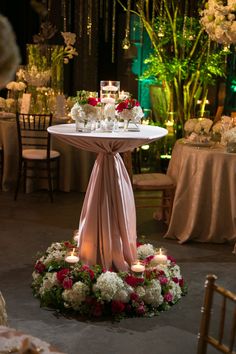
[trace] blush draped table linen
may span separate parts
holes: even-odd
[[[91,174],[80,217],[78,236],[79,255],[82,262],[89,265],[101,264],[106,269],[114,268],[120,271],[128,270],[132,262],[137,258],[136,249],[136,213],[133,193],[131,181],[122,159],[119,153],[127,152],[143,144],[150,143],[155,140],[159,139],[167,134],[166,129],[150,126],[140,125],[140,132],[102,132],[82,133],[76,132],[74,123],[68,125],[64,125],[49,127],[48,131],[53,135],[67,143],[81,149],[97,153],[98,154]]]
[[[182,140],[178,140],[174,147],[167,174],[175,180],[176,184],[176,190],[173,205],[173,209],[171,218],[165,238],[178,239],[180,244],[190,240],[201,242],[223,243],[236,241],[236,153],[227,153],[225,148],[219,144],[211,147],[199,147],[188,145]]]

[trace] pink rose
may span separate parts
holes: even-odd
[[[168,294],[167,292],[164,296],[164,301],[168,302],[172,302],[173,298],[172,294],[168,292]]]
[[[64,279],[62,283],[63,288],[66,289],[71,289],[73,285],[73,283],[72,279],[71,279],[67,277],[65,278]]]

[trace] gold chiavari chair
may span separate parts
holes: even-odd
[[[202,312],[200,326],[198,343],[197,354],[207,354],[208,344],[223,353],[236,354],[235,340],[236,334],[236,294],[222,287],[215,283],[217,277],[214,275],[209,275],[206,277],[205,288],[205,293],[203,306],[201,312]],[[216,304],[214,302],[216,295],[219,295],[221,302],[221,306],[218,314],[219,319],[213,321],[212,315],[218,312]],[[211,324],[217,325],[218,329],[218,334],[213,334],[213,330],[211,330]],[[233,310],[227,308],[231,305],[233,306]],[[227,330],[226,327],[226,322],[227,324]]]

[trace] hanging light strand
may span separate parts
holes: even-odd
[[[108,40],[109,24],[109,0],[105,0],[105,41],[107,44]]]
[[[127,3],[127,7],[126,20],[125,37],[122,43],[123,50],[124,49],[126,50],[129,49],[130,45],[130,41],[129,37],[130,31],[130,16],[131,4],[131,0],[128,0]]]
[[[83,0],[80,0],[79,7],[79,36],[81,39],[83,32]]]
[[[142,45],[143,41],[143,30],[144,28],[141,16],[140,18],[140,42]],[[143,13],[144,10],[144,0],[141,0],[141,9]]]
[[[87,27],[88,43],[89,55],[91,55],[92,49],[92,0],[88,0],[88,10],[87,23]]]
[[[113,0],[113,7],[112,24],[112,63],[114,63],[115,59],[115,42],[116,26],[116,0]]]
[[[63,0],[61,4],[62,8],[61,11],[63,18],[63,31],[66,32],[67,28],[67,24],[66,9],[66,0]]]

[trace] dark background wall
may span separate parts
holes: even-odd
[[[65,77],[64,82],[65,93],[69,95],[75,94],[77,90],[85,89],[91,91],[99,91],[100,80],[117,80],[121,81],[121,89],[131,92],[135,96],[137,96],[137,83],[135,75],[131,71],[132,60],[126,51],[123,50],[121,44],[124,37],[125,23],[125,15],[121,7],[117,5],[115,51],[114,62],[112,62],[112,5],[113,1],[109,0],[108,18],[101,17],[101,12],[99,0],[92,0],[92,40],[91,53],[89,53],[89,42],[87,32],[88,0],[66,0],[67,31],[75,32],[77,35],[76,47],[79,55],[69,62],[64,68]],[[33,36],[39,32],[40,28],[40,23],[42,19],[39,15],[33,8],[30,0],[0,0],[0,13],[6,16],[13,26],[21,52],[22,60],[22,65],[27,65],[26,43],[33,43]],[[51,0],[51,11],[49,17],[50,22],[58,28],[58,32],[50,42],[54,44],[62,44],[63,41],[59,31],[63,31],[63,0]],[[106,41],[105,38],[105,28],[106,24],[108,29]],[[80,38],[81,27],[82,25],[82,32]],[[103,5],[105,6],[105,0]]]

